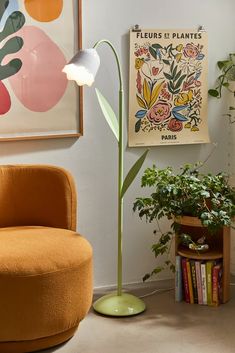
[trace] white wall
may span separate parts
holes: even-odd
[[[97,102],[93,89],[85,89],[84,100],[84,137],[77,139],[66,139],[0,143],[0,163],[46,163],[58,165],[66,168],[71,171],[76,180],[79,198],[78,217],[78,230],[89,239],[94,249],[95,286],[115,284],[116,280],[116,252],[117,244],[116,240],[117,212],[117,148],[112,133],[106,125]],[[83,0],[83,47],[91,47],[96,40],[103,38],[111,40],[120,54],[123,67],[126,95],[128,91],[128,29],[135,24],[139,24],[144,28],[197,28],[199,24],[205,27],[209,35],[209,86],[213,85],[217,73],[215,65],[216,61],[225,57],[230,51],[235,51],[234,34],[234,22],[235,4],[234,0],[206,0],[202,1],[182,0],[169,0],[161,1],[157,0],[141,1],[121,0],[117,1],[103,0]],[[139,220],[137,214],[133,214],[132,207],[135,197],[144,194],[140,187],[140,175],[129,190],[125,198],[124,243],[124,282],[130,282],[141,281],[142,276],[153,267],[155,261],[150,250],[153,238],[152,232],[155,227]],[[161,168],[167,165],[179,166],[187,162],[194,162],[204,159],[212,148],[212,145],[189,145],[185,146],[164,146],[151,148],[144,167],[150,166],[154,163]],[[221,102],[214,100],[209,101],[209,121],[211,140],[219,143],[216,151],[209,160],[207,167],[215,171],[227,168],[227,126],[220,117],[222,110]],[[104,46],[99,51],[102,62],[97,78],[96,85],[116,108],[117,106],[117,75],[113,57],[110,49]],[[126,148],[125,155],[125,172],[143,151],[142,148]],[[127,96],[125,109],[127,113]]]

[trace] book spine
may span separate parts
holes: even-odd
[[[202,299],[203,305],[207,305],[207,289],[206,272],[206,265],[205,263],[201,263],[201,277],[202,293]]]
[[[183,292],[182,275],[181,257],[182,256],[177,255],[175,261],[176,265],[175,280],[175,301],[178,302],[182,301],[183,299]]]
[[[191,272],[190,263],[188,259],[187,258],[186,265],[187,270],[188,284],[189,289],[190,303],[193,304],[194,304],[194,299],[193,290],[192,279]]]
[[[202,290],[201,273],[201,265],[200,261],[195,261],[196,278],[197,286],[198,303],[202,305],[203,303]]]
[[[182,272],[183,276],[184,292],[184,298],[187,303],[190,303],[190,297],[189,293],[188,278],[187,273],[186,260],[187,262],[186,258],[182,258]]]
[[[223,303],[223,268],[222,263],[218,274],[218,289],[219,303]]]
[[[198,295],[197,288],[196,273],[195,262],[194,260],[190,260],[191,275],[192,279],[192,285],[193,291],[194,303],[198,303]]]
[[[206,270],[207,286],[207,303],[208,305],[212,305],[212,272],[213,262],[211,261],[207,261],[206,264]]]
[[[212,271],[212,305],[217,306],[219,305],[219,277],[220,265],[214,265]]]

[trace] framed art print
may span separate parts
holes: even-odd
[[[81,136],[82,132],[82,89],[76,87],[74,83],[68,82],[62,70],[65,65],[74,54],[81,46],[82,35],[81,0],[66,1],[62,0],[0,0],[0,38],[1,44],[0,53],[0,140],[18,139],[16,140]]]
[[[145,146],[188,144],[209,143],[207,117],[207,70],[207,35],[205,31],[187,30],[157,30],[139,30],[130,32],[130,73],[129,96],[129,146]]]

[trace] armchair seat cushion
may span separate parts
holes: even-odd
[[[18,227],[12,227],[0,228],[0,270],[1,276],[5,275],[26,276],[37,276],[50,273],[77,268],[90,258],[91,253],[91,249],[86,239],[81,236],[76,232],[64,229],[35,226],[22,226]]]
[[[23,352],[37,350],[57,344],[72,336],[79,323],[86,314],[90,307],[92,298],[92,252],[91,247],[87,240],[75,232],[67,229],[33,226],[20,226],[0,228],[0,348],[0,352]]]

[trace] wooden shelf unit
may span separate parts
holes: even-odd
[[[230,227],[223,227],[220,231],[215,234],[210,234],[207,229],[207,228],[202,225],[200,220],[195,217],[184,216],[182,217],[175,218],[176,223],[180,224],[180,233],[186,233],[190,235],[195,242],[197,239],[205,235],[207,239],[207,243],[209,244],[209,248],[207,252],[198,253],[185,247],[181,245],[179,239],[178,234],[175,235],[175,254],[184,257],[191,259],[201,260],[202,261],[207,260],[211,260],[222,259],[223,269],[223,278],[222,282],[223,292],[223,303],[225,303],[229,300],[230,296]]]

